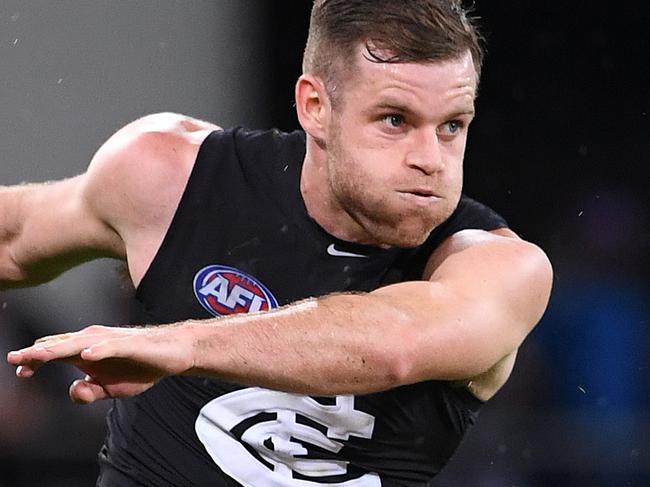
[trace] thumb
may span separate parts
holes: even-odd
[[[69,389],[69,395],[72,401],[78,404],[89,404],[99,400],[108,399],[110,396],[101,385],[93,381],[91,377],[87,375],[84,379],[75,380],[71,385]]]

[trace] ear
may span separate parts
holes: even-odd
[[[309,135],[318,141],[326,141],[328,129],[331,113],[331,106],[329,98],[323,82],[320,78],[311,74],[303,74],[297,81],[295,89],[295,98],[297,117],[304,131]]]

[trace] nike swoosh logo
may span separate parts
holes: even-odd
[[[327,248],[327,253],[332,256],[339,257],[345,257],[364,258],[368,258],[368,256],[366,255],[348,252],[337,250],[334,244],[330,244]]]

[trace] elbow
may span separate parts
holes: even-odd
[[[19,271],[15,271],[12,269],[6,269],[5,267],[0,265],[0,290],[4,290],[22,287],[32,284],[28,284],[28,280],[23,273]]]
[[[6,289],[18,287],[28,279],[25,271],[18,263],[9,245],[0,246],[0,289]]]
[[[21,288],[39,285],[47,281],[45,280],[30,279],[24,271],[14,268],[9,268],[3,264],[0,264],[0,291],[4,290]]]
[[[381,348],[376,351],[380,369],[382,369],[387,388],[393,388],[417,382],[422,379],[418,371],[416,357],[417,355],[416,350],[418,339],[415,325],[408,325],[404,326],[395,326],[392,332],[384,333],[383,339],[380,340]]]
[[[548,305],[552,289],[553,281],[553,270],[552,265],[548,257],[539,247],[529,244],[530,248],[528,253],[527,266],[522,274],[522,281],[517,285],[530,291],[525,296],[527,298],[520,303],[520,314],[529,324],[528,333],[540,321]]]
[[[372,370],[373,374],[380,384],[382,389],[388,389],[415,383],[422,380],[422,371],[418,360],[424,340],[423,331],[427,327],[422,324],[423,317],[421,313],[415,312],[409,307],[395,305],[394,300],[381,298],[375,302],[374,310],[378,313],[379,318],[372,323],[372,339],[365,341],[365,349],[367,353],[365,366]]]
[[[392,388],[415,383],[421,380],[416,372],[415,362],[412,359],[410,354],[401,351],[396,354],[392,363],[388,377],[391,383],[391,388]]]
[[[485,351],[484,343],[476,340],[462,340],[463,335],[453,332],[449,327],[439,327],[432,331],[420,322],[413,322],[406,326],[396,327],[395,333],[386,333],[386,338],[382,340],[385,345],[382,355],[387,389],[429,380],[457,380],[475,376],[486,371],[494,362],[493,357]]]

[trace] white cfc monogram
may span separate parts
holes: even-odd
[[[308,457],[309,452],[302,442],[336,454],[344,446],[339,440],[347,440],[352,436],[371,439],[375,421],[373,416],[354,408],[354,396],[337,396],[333,404],[325,405],[307,396],[285,393],[258,388],[246,388],[219,397],[211,401],[202,408],[195,424],[196,433],[215,463],[227,474],[245,486],[266,487],[312,487],[323,485],[330,487],[380,487],[381,482],[377,474],[369,474],[332,484],[332,477],[345,478],[348,472],[348,462],[344,460],[326,460]]]

